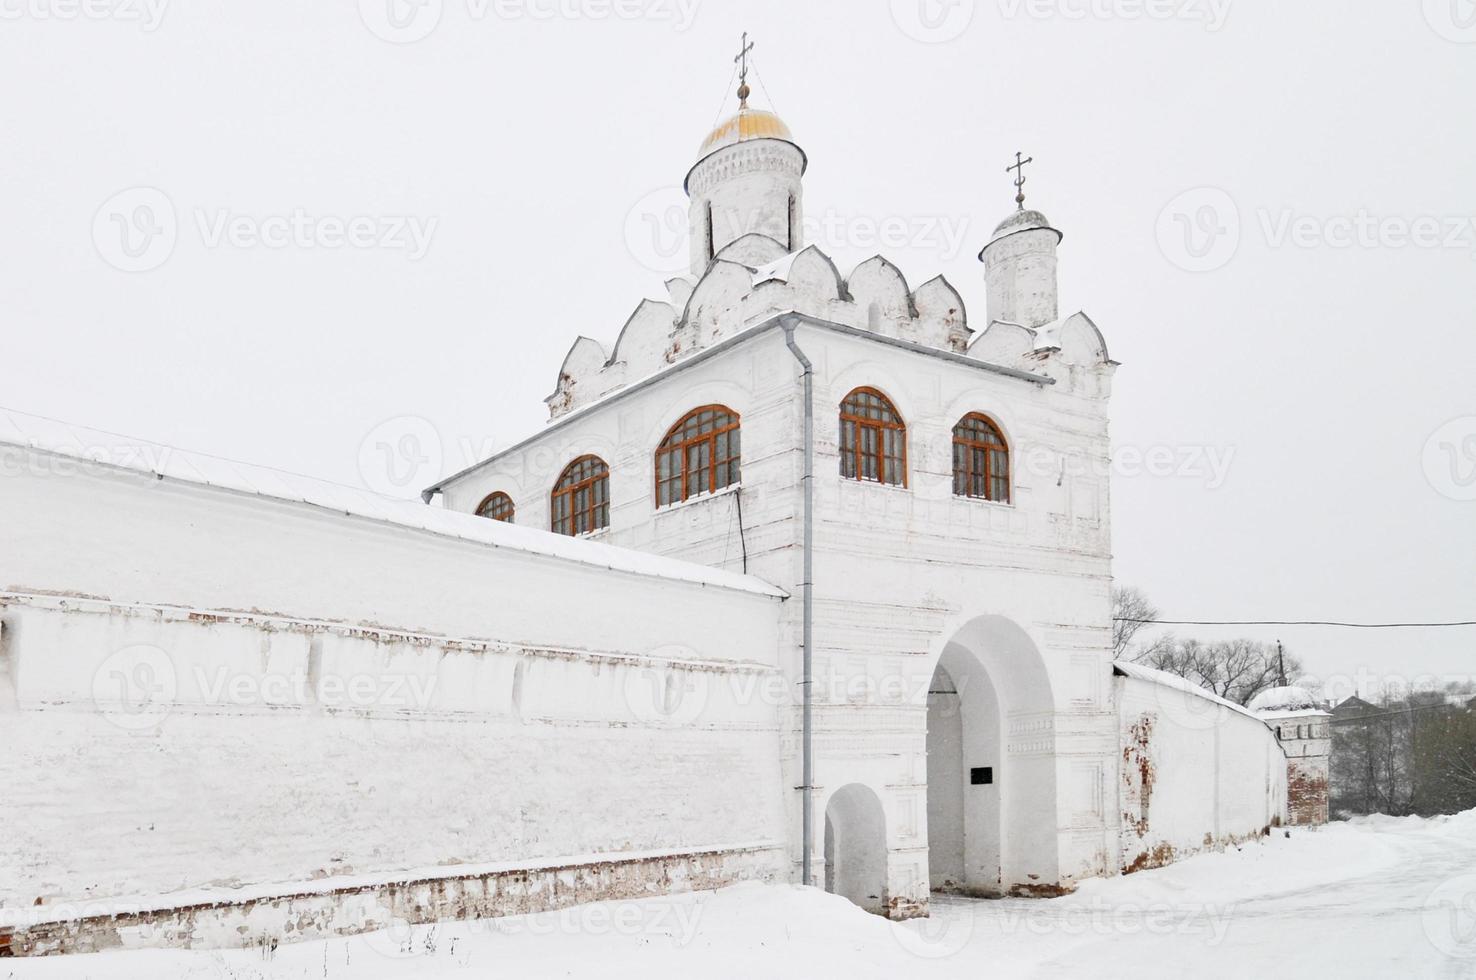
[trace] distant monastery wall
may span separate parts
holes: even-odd
[[[1158,867],[1201,851],[1218,849],[1258,837],[1286,820],[1287,760],[1272,728],[1253,714],[1179,678],[1132,664],[1117,664],[1115,681],[1122,740],[1122,761],[1119,773],[1121,868],[1125,873]]]

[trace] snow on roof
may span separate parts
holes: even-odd
[[[803,249],[788,253],[776,260],[761,266],[754,270],[753,279],[753,284],[757,285],[765,281],[772,279],[787,281],[794,261]]]
[[[271,468],[248,464],[0,408],[0,443],[199,485],[298,503],[528,554],[541,555],[617,571],[784,598],[786,592],[755,577],[456,512]]]
[[[1281,713],[1291,711],[1300,711],[1321,708],[1320,701],[1304,688],[1298,686],[1288,685],[1268,689],[1257,694],[1248,705],[1252,711]]]
[[[1311,709],[1283,710],[1266,711],[1261,713],[1269,717],[1274,717],[1274,720],[1282,720],[1286,719],[1330,715],[1325,709],[1313,708]]]
[[[1113,662],[1114,670],[1119,674],[1162,686],[1173,688],[1183,692],[1215,703],[1264,723],[1264,720],[1245,707],[1223,698],[1196,684],[1177,675],[1151,668],[1131,662],[1118,660]]]

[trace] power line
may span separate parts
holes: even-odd
[[[1279,620],[1253,621],[1249,620],[1233,621],[1202,621],[1147,619],[1114,617],[1115,622],[1145,625],[1222,626],[1319,626],[1362,629],[1431,628],[1471,627],[1476,626],[1476,621],[1426,622],[1361,623],[1332,621],[1301,621]]]
[[[1336,725],[1348,725],[1364,723],[1379,718],[1399,716],[1406,716],[1416,711],[1421,711],[1441,709],[1457,712],[1465,709],[1465,704],[1451,704],[1443,702],[1435,703],[1410,705],[1406,707],[1382,710],[1375,712],[1350,715],[1341,719],[1333,718],[1329,724]],[[1476,694],[1472,694],[1470,700],[1476,700]]]

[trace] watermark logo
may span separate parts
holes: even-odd
[[[1448,881],[1436,888],[1424,901],[1421,919],[1426,936],[1433,946],[1446,956],[1459,959],[1476,959],[1476,875],[1465,875]]]
[[[385,958],[396,959],[455,957],[457,945],[475,938],[525,935],[537,937],[581,936],[639,938],[643,945],[660,939],[679,949],[692,943],[698,933],[705,904],[693,895],[668,898],[587,903],[538,913],[472,919],[449,924],[413,924],[398,915],[380,929],[363,934],[358,941]]]
[[[92,238],[99,255],[111,266],[125,272],[144,272],[157,268],[165,262],[173,252],[178,236],[178,223],[174,207],[169,197],[157,188],[140,186],[126,189],[110,197],[95,213],[92,225]]]
[[[394,497],[410,497],[432,483],[442,472],[444,452],[441,437],[434,424],[420,416],[404,415],[382,422],[368,433],[361,442],[358,455],[358,468],[363,485],[377,494]]]
[[[893,21],[902,32],[914,40],[931,44],[944,43],[962,36],[969,27],[975,14],[975,0],[891,0],[890,8]]]
[[[688,201],[684,192],[678,187],[666,187],[644,195],[627,213],[624,224],[624,235],[628,251],[642,267],[659,274],[672,275],[686,271],[688,264]]]
[[[1476,216],[1468,214],[1379,215],[1362,208],[1345,214],[1309,214],[1290,207],[1254,209],[1247,224],[1269,249],[1452,249],[1476,253]],[[1178,195],[1160,212],[1155,230],[1161,253],[1173,264],[1189,272],[1210,272],[1226,266],[1235,256],[1242,239],[1242,220],[1239,207],[1225,190],[1201,186]]]
[[[1367,249],[1471,249],[1476,246],[1476,218],[1464,215],[1417,215],[1412,217],[1395,215],[1375,215],[1362,208],[1353,214],[1325,216],[1297,213],[1293,208],[1283,208],[1278,210],[1262,209],[1257,213],[1260,230],[1269,248],[1281,248],[1289,245],[1296,248]]]
[[[478,23],[491,19],[504,22],[523,21],[646,21],[670,23],[677,32],[685,32],[695,21],[699,0],[464,0],[464,13],[469,22]],[[394,44],[407,44],[423,40],[436,30],[442,20],[443,0],[359,0],[360,19],[368,30],[378,38]]]
[[[356,214],[348,216],[312,214],[300,207],[279,214],[253,215],[220,208],[195,208],[188,210],[186,227],[194,230],[204,248],[331,250],[343,249],[401,251],[413,262],[427,256],[439,219],[434,216]],[[91,235],[97,252],[106,263],[123,272],[146,272],[160,267],[171,257],[180,236],[181,221],[170,197],[157,188],[140,186],[121,191],[104,202],[94,215]]]
[[[1161,723],[1182,731],[1203,731],[1213,729],[1224,721],[1234,712],[1221,701],[1213,699],[1212,693],[1188,680],[1182,680],[1182,685],[1166,682],[1153,682],[1153,698],[1158,709],[1157,716]]]
[[[424,711],[432,705],[437,677],[387,672],[359,672],[312,677],[300,672],[243,672],[224,667],[209,669],[197,665],[188,674],[205,705],[244,708],[303,705],[314,703],[326,709],[366,711]]]
[[[228,246],[239,249],[264,248],[278,250],[288,248],[334,250],[340,249],[402,251],[410,261],[420,261],[428,253],[439,218],[404,215],[312,215],[302,208],[295,208],[290,213],[261,216],[237,213],[227,209],[197,209],[193,213],[195,227],[205,247],[212,249]]]
[[[1425,443],[1422,455],[1424,473],[1428,482],[1438,493],[1452,500],[1465,501],[1476,501],[1476,416],[1466,416],[1449,421],[1436,430]]]
[[[1115,445],[1105,457],[1082,449],[1061,450],[1051,445],[1024,443],[1017,447],[1014,458],[1017,475],[1028,475],[1034,483],[1064,482],[1067,477],[1084,477],[1100,481],[1143,478],[1189,480],[1201,483],[1207,490],[1218,490],[1228,482],[1236,454],[1234,445],[1187,444]]]
[[[67,454],[39,453],[27,447],[9,445],[0,447],[0,475],[43,475],[57,477],[70,477],[85,473],[97,473],[111,466],[121,467],[157,473],[167,473],[174,450],[167,446],[114,442],[105,444],[74,444],[58,448]]]
[[[406,959],[431,953],[437,948],[436,935],[436,926],[415,926],[401,916],[394,916],[382,927],[363,933],[360,938],[364,945],[381,956],[392,959]]]
[[[689,647],[674,645],[655,649],[650,655],[656,663],[626,667],[623,689],[626,702],[635,718],[640,722],[670,725],[690,725],[697,721],[708,703],[711,672],[702,668],[682,664],[698,659],[697,652]]]
[[[1476,0],[1423,0],[1423,11],[1426,22],[1441,37],[1449,41],[1467,44],[1476,43]]]
[[[443,0],[359,0],[359,12],[361,20],[369,31],[384,41],[396,44],[408,44],[424,39],[438,26],[443,12]]]
[[[883,251],[891,255],[902,250],[924,250],[946,263],[964,253],[970,238],[970,225],[965,217],[939,214],[877,214],[845,212],[830,209],[805,214],[800,223],[799,240],[810,243],[827,253],[848,250]],[[627,213],[623,227],[628,252],[646,269],[665,276],[680,273],[688,268],[688,196],[678,187],[665,187],[643,196]],[[702,229],[719,251],[748,234],[760,234],[781,243],[790,237],[790,217],[781,201],[776,207],[739,209],[713,208],[710,229]]]
[[[1073,21],[1098,20],[1177,22],[1203,25],[1207,32],[1217,32],[1223,28],[1234,0],[998,0],[1001,15],[1009,20],[1023,15],[1032,19]]]
[[[1189,272],[1209,272],[1223,267],[1233,259],[1240,245],[1241,223],[1239,210],[1230,195],[1220,188],[1200,187],[1183,192],[1168,203],[1160,213],[1156,223],[1156,235],[1160,252],[1173,264]]]
[[[944,959],[955,955],[967,947],[974,934],[977,917],[975,904],[977,900],[952,898],[935,894],[930,900],[928,917],[889,923],[889,930],[894,940],[911,955],[926,959]]]
[[[0,20],[13,21],[25,20],[66,22],[82,20],[93,21],[114,21],[137,24],[142,32],[151,33],[160,26],[168,5],[168,0],[0,0]]]
[[[93,703],[101,714],[119,727],[132,731],[147,731],[158,726],[174,705],[178,689],[178,681],[172,660],[164,650],[152,645],[140,644],[122,648],[106,658],[94,673],[92,687]]]
[[[1163,903],[1111,903],[1098,897],[1085,901],[1075,899],[1060,903],[1025,902],[1012,904],[1004,908],[998,917],[1003,935],[1091,937],[1132,936],[1201,936],[1203,947],[1214,948],[1223,944],[1236,912],[1236,905],[1174,905]]]

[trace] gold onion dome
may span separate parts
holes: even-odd
[[[776,139],[793,142],[792,134],[786,124],[774,113],[766,110],[750,108],[743,104],[738,112],[716,127],[704,140],[697,155],[700,159],[721,148],[741,142],[758,139]]]
[[[751,108],[742,102],[737,112],[712,130],[702,143],[696,159],[684,182],[684,189],[689,189],[691,175],[704,160],[722,149],[745,142],[768,139],[786,142],[799,151],[801,174],[807,169],[807,157],[795,141],[787,125],[774,113],[767,110]]]

